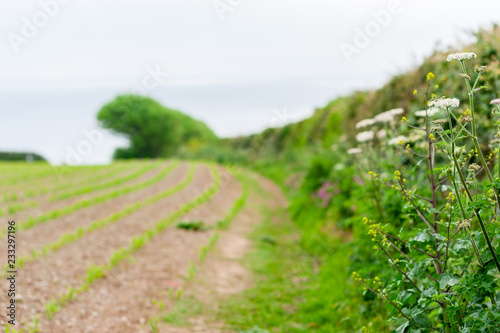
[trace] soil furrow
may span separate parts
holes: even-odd
[[[121,247],[125,246],[130,242],[131,238],[138,235],[157,221],[175,210],[184,203],[188,202],[201,191],[210,186],[210,182],[206,182],[210,177],[209,169],[204,166],[199,166],[192,183],[183,190],[167,198],[138,211],[122,219],[98,232],[82,238],[66,246],[64,250],[53,253],[36,261],[28,263],[20,272],[23,277],[19,282],[19,292],[21,296],[19,317],[23,321],[29,320],[29,314],[45,312],[45,304],[67,292],[68,287],[77,287],[81,282],[87,268],[91,265],[105,264],[114,251]]]
[[[46,223],[38,225],[31,229],[24,230],[17,235],[19,244],[18,257],[22,257],[30,253],[32,249],[41,249],[43,245],[53,243],[66,233],[74,231],[81,227],[85,228],[94,221],[104,218],[119,210],[123,209],[127,206],[136,202],[141,201],[151,196],[159,193],[169,188],[182,181],[185,177],[188,168],[188,164],[182,164],[170,172],[165,178],[153,185],[107,201],[84,208]]]
[[[13,214],[7,214],[7,218],[22,222],[25,221],[31,217],[35,217],[41,214],[66,207],[74,204],[83,200],[88,200],[101,195],[115,191],[128,186],[132,186],[152,178],[162,171],[162,167],[160,167],[147,171],[139,177],[133,179],[118,186],[88,193],[53,202],[50,201],[51,193],[43,195],[43,198],[38,198],[39,203],[36,207],[23,209]]]
[[[55,314],[54,318],[48,320],[42,315],[41,326],[45,332],[140,332],[149,317],[156,310],[153,301],[168,297],[168,290],[180,288],[185,282],[191,262],[197,262],[201,247],[207,244],[214,231],[196,232],[182,230],[172,227],[157,236],[143,248],[134,254],[131,262],[127,262],[115,269],[105,278],[92,285],[89,290]],[[229,180],[222,184],[219,192],[214,196],[210,202],[204,204],[182,217],[181,220],[200,220],[209,225],[213,225],[225,216],[241,193],[241,186],[234,177],[228,177],[226,172],[225,179]]]

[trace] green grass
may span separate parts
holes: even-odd
[[[341,302],[346,296],[345,292],[349,283],[347,270],[349,254],[345,247],[339,245],[332,256],[319,257],[312,255],[300,246],[298,236],[299,230],[288,218],[286,209],[278,208],[271,210],[265,207],[262,209],[263,219],[251,236],[255,247],[244,260],[249,270],[253,273],[255,281],[254,287],[240,295],[236,295],[225,301],[217,317],[226,322],[232,327],[241,331],[256,329],[264,329],[273,332],[356,332],[352,329],[344,331],[342,319],[347,317]]]

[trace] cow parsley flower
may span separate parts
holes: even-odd
[[[349,149],[347,152],[348,154],[353,155],[354,155],[362,153],[362,149],[360,148],[351,148],[353,149]]]
[[[363,128],[374,125],[376,122],[376,120],[374,119],[365,119],[360,121],[355,125],[356,129]]]
[[[447,60],[448,62],[454,60],[461,61],[470,59],[475,58],[477,58],[477,55],[473,52],[468,52],[470,53],[464,52],[460,53],[457,53],[448,55]]]
[[[408,142],[408,138],[404,136],[398,136],[393,138],[387,143],[390,145],[394,145],[402,143],[400,142],[404,143]]]
[[[404,113],[404,109],[400,108],[395,108],[397,109],[392,109],[381,113],[375,116],[374,118],[377,122],[382,123],[386,123],[391,122],[393,121],[395,116],[399,115]]]
[[[499,99],[495,99],[490,102],[490,104],[496,105],[500,105],[500,97]]]
[[[356,139],[359,142],[364,142],[373,140],[374,136],[374,132],[372,131],[365,131],[357,134]]]
[[[392,109],[388,111],[385,112],[391,114],[394,116],[399,115],[404,113],[404,109],[402,108],[394,108],[396,109]]]
[[[454,98],[442,98],[429,102],[429,106],[432,107],[440,108],[459,107],[460,103],[460,102],[458,99]]]
[[[416,111],[415,114],[416,117],[426,117],[426,115],[429,117],[431,117],[441,111],[440,110],[440,109],[436,107],[432,107],[425,110]]]
[[[381,139],[387,136],[387,131],[383,129],[381,130],[379,130],[376,134],[377,138]]]

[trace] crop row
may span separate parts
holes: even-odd
[[[198,196],[192,201],[186,204],[165,218],[156,223],[153,228],[148,229],[139,236],[132,238],[130,244],[126,247],[121,248],[115,252],[110,258],[107,264],[97,266],[91,265],[86,271],[86,277],[77,288],[69,287],[68,292],[58,299],[51,302],[46,305],[46,314],[49,319],[64,306],[70,302],[81,293],[89,289],[92,284],[106,275],[117,265],[150,242],[154,237],[162,232],[179,218],[200,205],[209,201],[218,192],[220,183],[220,176],[215,166],[211,166],[211,171],[214,181],[211,187]]]
[[[123,171],[127,166],[121,163],[108,167],[101,167],[77,168],[78,172],[74,172],[56,180],[50,182],[50,178],[44,178],[40,180],[32,182],[25,188],[19,187],[15,185],[4,188],[2,198],[4,203],[17,202],[23,199],[27,199],[36,196],[45,194],[49,192],[53,193],[65,190],[72,187],[76,187],[85,184],[97,182],[108,177],[111,177]],[[105,171],[100,173],[96,176],[97,171]]]
[[[87,185],[81,188],[77,188],[63,193],[58,195],[55,195],[49,200],[54,201],[61,200],[88,193],[105,189],[112,187],[118,186],[122,184],[137,178],[141,176],[156,167],[156,165],[146,165],[137,171],[119,178],[110,181],[102,184],[94,185]]]
[[[180,191],[190,184],[194,177],[196,167],[191,165],[184,180],[176,185],[154,196],[148,198],[140,202],[130,205],[119,211],[114,213],[107,217],[93,222],[92,224],[85,228],[81,227],[75,231],[62,235],[56,242],[43,246],[41,250],[32,250],[32,254],[18,259],[17,267],[22,268],[27,263],[35,260],[50,253],[54,252],[67,245],[93,232],[103,228],[143,208],[148,205],[152,204],[168,197]]]
[[[160,181],[169,173],[176,168],[179,163],[178,161],[174,161],[162,170],[159,174],[152,178],[137,184],[126,187],[88,199],[82,200],[66,207],[41,214],[35,217],[29,217],[27,221],[19,224],[18,229],[20,231],[30,229],[39,224],[46,223],[46,222],[72,213],[80,209],[92,206],[92,205],[105,202],[118,197],[150,186]],[[0,232],[0,237],[4,236],[6,232]]]

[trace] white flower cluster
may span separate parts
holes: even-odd
[[[377,123],[387,123],[393,121],[395,116],[405,113],[403,108],[397,108],[395,109],[389,110],[381,113],[376,116],[372,119],[366,119],[359,121],[356,125],[356,129],[358,129],[368,127],[373,125]]]
[[[436,114],[440,111],[440,109],[436,107],[432,107],[425,110],[416,111],[415,114],[416,117],[427,117],[425,116],[431,117]]]
[[[495,99],[491,101],[490,104],[495,105],[500,105],[500,99]]]
[[[398,109],[392,109],[381,113],[374,117],[374,118],[377,122],[384,123],[385,123],[393,121],[395,116],[399,115],[404,113],[404,109],[400,108],[396,108]]]
[[[387,143],[390,145],[395,145],[400,143],[401,142],[405,143],[408,142],[408,138],[404,136],[398,136],[393,138]]]
[[[455,107],[459,107],[460,103],[460,102],[458,99],[454,98],[441,98],[430,102],[429,105],[430,107],[443,108]]]
[[[471,59],[473,58],[477,58],[477,55],[473,52],[468,52],[470,53],[464,52],[460,53],[457,53],[448,55],[447,60],[448,62],[454,60],[460,61],[465,60]]]
[[[377,138],[381,139],[386,137],[387,135],[387,131],[383,129],[379,131],[376,134]]]
[[[359,121],[356,125],[356,129],[367,127],[374,125],[376,122],[376,120],[374,119],[366,119]]]
[[[364,142],[373,140],[374,136],[374,132],[372,131],[365,131],[357,134],[356,139],[359,142]]]
[[[351,148],[353,149],[349,149],[347,152],[348,154],[353,155],[362,153],[362,149],[360,148]]]

